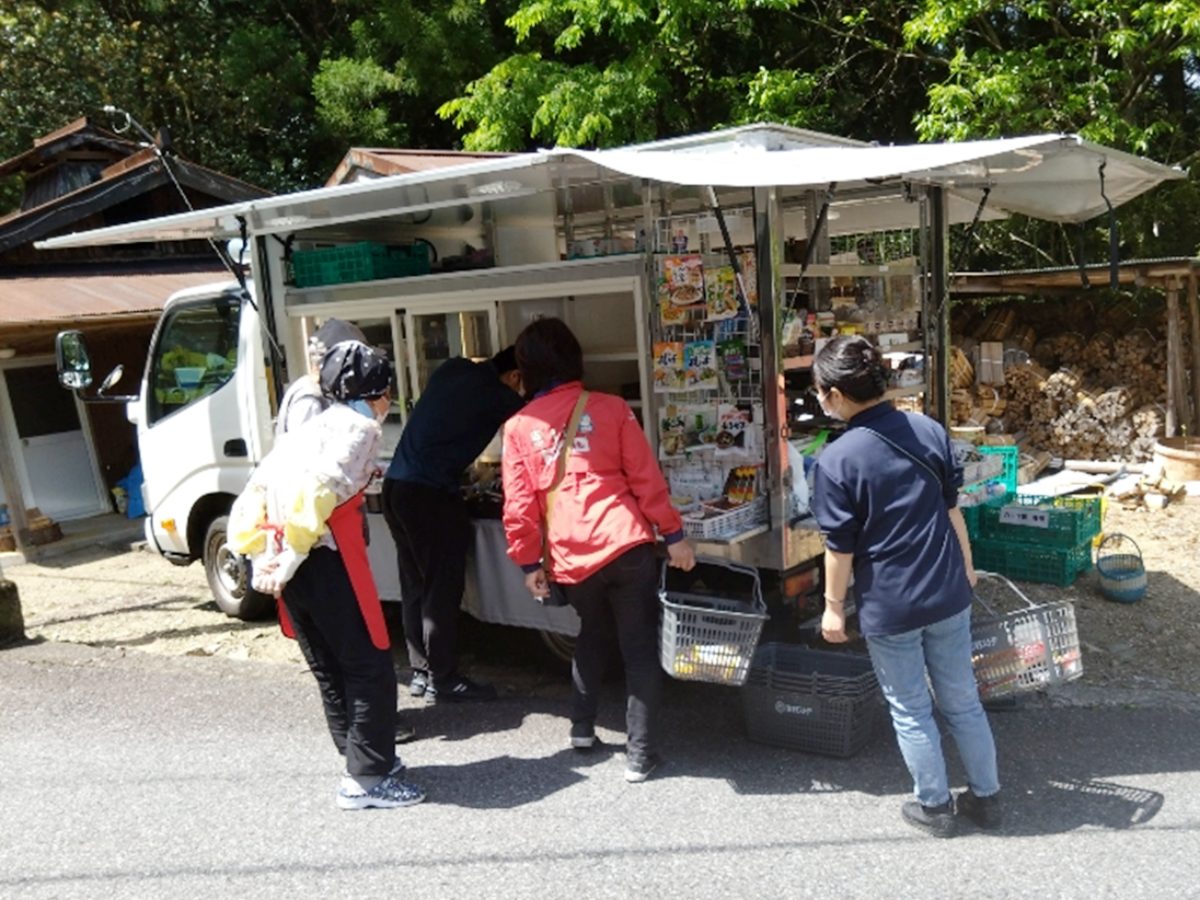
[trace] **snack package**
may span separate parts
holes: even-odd
[[[718,386],[716,350],[715,342],[711,340],[690,341],[684,345],[684,362],[686,386],[688,390],[716,390]]]
[[[715,443],[717,457],[745,459],[754,448],[752,437],[752,412],[748,409],[725,403],[718,405]]]
[[[688,320],[692,310],[702,310],[705,304],[704,289],[704,272],[702,258],[699,254],[663,257],[659,296],[660,314],[664,325],[675,324]]]
[[[739,337],[719,342],[716,347],[720,370],[726,381],[732,383],[744,381],[748,376],[748,371],[745,344]]]
[[[711,449],[716,446],[717,430],[717,407],[710,404],[668,404],[663,408],[660,420],[659,441],[660,457],[665,459],[683,456],[688,453]]]
[[[654,359],[653,375],[655,392],[662,393],[686,389],[684,350],[684,342],[670,341],[655,342],[653,347]]]
[[[736,317],[739,310],[734,269],[730,266],[713,267],[704,269],[705,293],[707,312],[707,321],[719,321]]]

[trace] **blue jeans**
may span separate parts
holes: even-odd
[[[900,749],[912,777],[916,799],[924,806],[940,806],[951,798],[939,731],[933,715],[934,695],[956,744],[973,794],[984,798],[999,791],[995,746],[991,730],[979,698],[971,661],[970,608],[937,623],[899,634],[866,638],[871,660],[889,708]]]

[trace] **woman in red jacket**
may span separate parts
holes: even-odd
[[[560,319],[539,319],[522,331],[516,342],[517,362],[529,403],[506,423],[503,452],[504,520],[509,556],[526,571],[526,584],[535,598],[546,598],[552,580],[581,618],[581,627],[572,664],[573,688],[570,741],[577,750],[595,745],[594,723],[604,661],[615,634],[625,666],[627,705],[627,782],[643,782],[659,762],[654,732],[661,690],[657,643],[658,601],[658,567],[654,550],[657,534],[666,544],[670,565],[688,571],[695,565],[694,551],[684,538],[680,516],[670,503],[668,488],[642,430],[627,403],[617,396],[583,391],[581,349],[574,335]],[[575,433],[570,447],[563,447],[567,433]]]

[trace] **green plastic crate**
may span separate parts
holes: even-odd
[[[1003,457],[1003,472],[999,479],[1006,486],[1008,494],[1015,494],[1018,484],[1018,476],[1020,465],[1020,455],[1019,448],[1015,446],[1002,446],[982,446],[978,448],[981,454],[988,455],[998,455]]]
[[[431,268],[428,245],[422,242],[401,246],[391,246],[375,242],[360,242],[353,244],[293,252],[291,260],[293,281],[299,288],[429,274]]]
[[[1015,580],[1052,584],[1062,587],[1070,586],[1080,574],[1092,568],[1091,539],[1069,548],[1040,546],[994,538],[981,537],[971,542],[973,562],[976,569],[998,573]]]
[[[981,446],[977,448],[981,455],[996,456],[1001,457],[1002,469],[1000,474],[984,481],[965,486],[964,490],[968,493],[974,493],[983,489],[985,485],[994,482],[1002,483],[1009,494],[1016,493],[1020,460],[1019,449],[1015,446],[1002,446]]]
[[[1003,502],[989,502],[980,508],[980,534],[984,537],[1028,545],[1073,548],[1094,537],[1101,530],[1101,499],[1097,497],[1047,497],[1028,495],[1015,495],[1003,498]],[[1026,518],[1026,522],[1006,521],[1008,509],[1015,509],[1017,515]]]

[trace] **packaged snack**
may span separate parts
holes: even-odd
[[[736,317],[739,310],[734,270],[732,266],[707,267],[704,272],[707,321],[719,321]]]
[[[686,389],[684,354],[684,342],[664,341],[655,343],[653,347],[654,357],[653,363],[654,391],[660,393]]]
[[[741,408],[733,404],[720,404],[717,409],[717,417],[715,443],[717,457],[744,456],[749,448],[747,439],[751,428],[751,413],[749,409]]]
[[[728,339],[717,344],[717,353],[721,372],[727,382],[732,383],[743,381],[748,377],[745,343],[740,339]]]
[[[717,430],[717,407],[710,404],[669,404],[662,409],[659,437],[660,457],[665,458],[678,457],[688,453],[711,449],[716,446]]]
[[[702,309],[704,305],[704,274],[702,257],[698,254],[663,257],[662,263],[662,282],[666,284],[668,305],[683,310]]]
[[[686,373],[686,386],[688,390],[716,390],[718,386],[715,342],[711,340],[691,341],[684,345],[684,365]]]

